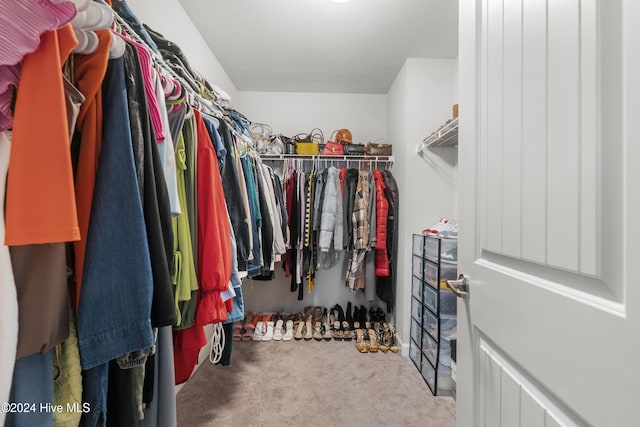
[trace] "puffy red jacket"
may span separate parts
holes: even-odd
[[[376,192],[376,259],[375,266],[376,276],[386,277],[390,275],[389,260],[386,243],[387,241],[388,202],[384,194],[386,186],[381,171],[377,170],[373,172],[375,182]]]

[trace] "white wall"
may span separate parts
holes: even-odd
[[[189,61],[190,65],[209,82],[218,86],[229,94],[233,101],[237,92],[236,88],[221,65],[212,52],[190,18],[177,0],[128,0],[127,2],[132,10],[142,22],[146,24],[169,40],[175,42],[182,50]]]
[[[398,273],[396,311],[396,322],[401,341],[405,344],[409,342],[411,291],[411,236],[436,223],[440,217],[455,218],[455,197],[457,166],[457,150],[453,148],[435,149],[423,158],[416,154],[415,146],[451,117],[457,82],[457,77],[455,73],[457,60],[445,59],[407,59],[387,95],[387,122],[388,140],[394,143],[395,166],[394,171],[400,193]]]
[[[386,95],[307,93],[256,92],[238,92],[234,104],[250,121],[270,124],[275,132],[290,136],[303,132],[309,132],[313,128],[321,128],[327,141],[335,129],[348,128],[353,134],[354,142],[365,142],[386,137]],[[317,271],[314,290],[309,294],[305,288],[303,301],[297,301],[297,293],[290,292],[290,278],[285,278],[282,269],[276,270],[276,280],[269,282],[247,280],[242,288],[246,307],[257,312],[278,310],[295,311],[302,311],[304,306],[313,305],[332,306],[337,303],[345,307],[347,300],[369,308],[370,304],[361,292],[352,293],[345,285],[345,254],[343,254],[333,269]],[[373,305],[377,307],[386,307],[376,298]]]
[[[275,132],[290,136],[303,132],[308,132],[313,128],[319,128],[324,132],[325,140],[329,139],[332,131],[343,128],[348,128],[353,134],[354,142],[363,143],[386,137],[386,95],[275,92],[239,92],[234,101],[236,108],[248,117],[251,121],[270,124]]]

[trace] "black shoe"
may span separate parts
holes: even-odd
[[[338,316],[337,319],[340,323],[341,325],[342,323],[345,319],[346,321],[344,312],[342,308],[339,304],[337,304],[331,309],[335,311],[336,311]]]
[[[352,306],[351,302],[348,302],[346,309],[346,317],[345,319],[351,327],[353,324],[354,319],[352,316],[351,312]],[[354,315],[355,313],[355,308],[354,310]]]
[[[367,311],[365,306],[361,304],[359,312],[360,318],[359,317],[360,324],[361,324],[363,328],[364,326],[368,320],[367,317]]]

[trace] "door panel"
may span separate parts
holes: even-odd
[[[460,213],[459,272],[469,276],[469,299],[458,301],[458,404],[457,421],[459,426],[553,426],[557,425],[636,426],[635,401],[640,392],[640,370],[632,368],[640,358],[640,292],[633,279],[632,264],[640,255],[640,227],[632,222],[640,217],[640,170],[631,154],[639,155],[640,126],[639,75],[640,2],[625,0],[463,0],[460,9],[460,62],[459,199]]]

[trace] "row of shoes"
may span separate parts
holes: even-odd
[[[243,322],[235,322],[233,328],[233,340],[236,341],[289,341],[293,339],[294,322],[292,321],[299,315],[295,314],[283,315],[279,313],[259,313],[257,314],[247,313]]]

